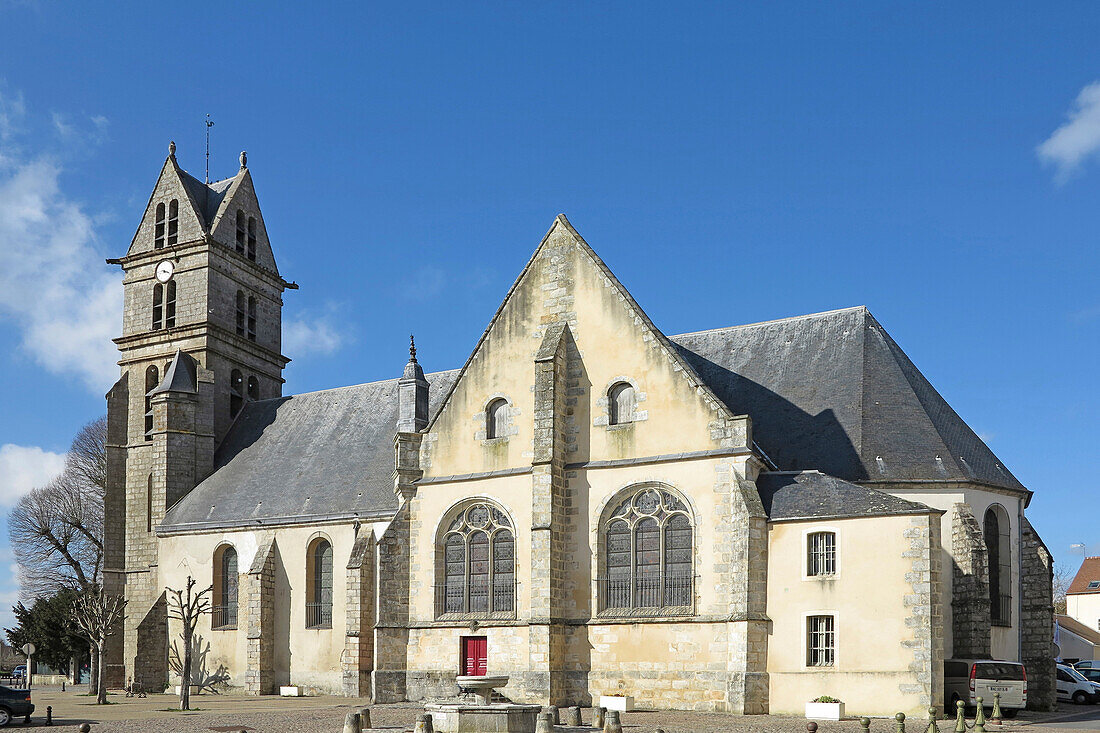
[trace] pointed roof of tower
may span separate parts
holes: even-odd
[[[197,393],[197,366],[193,357],[178,349],[166,370],[162,382],[149,394],[153,395],[165,392]]]

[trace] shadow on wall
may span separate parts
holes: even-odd
[[[200,692],[208,692],[218,694],[228,684],[230,676],[226,667],[220,664],[212,673],[207,666],[212,645],[197,633],[192,640],[192,664],[191,685],[199,687]],[[178,638],[170,645],[168,662],[171,673],[179,680],[182,676],[182,654],[181,649],[182,639]]]
[[[780,470],[815,470],[849,481],[868,480],[859,452],[832,409],[823,410],[816,415],[809,414],[782,396],[751,380],[682,347],[678,350],[721,400],[736,414],[748,414],[752,421],[754,439]]]

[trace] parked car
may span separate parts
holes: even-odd
[[[19,678],[25,677],[26,673],[26,664],[22,664],[15,667],[12,672],[12,677]]]
[[[1087,669],[1100,669],[1100,661],[1086,660],[1075,662],[1072,666],[1080,671]]]
[[[1082,673],[1067,665],[1059,664],[1057,668],[1057,699],[1065,701],[1071,701],[1076,704],[1094,704],[1100,697],[1100,685],[1092,682],[1085,677]]]
[[[1074,665],[1074,669],[1091,682],[1100,684],[1100,667],[1092,668],[1090,667],[1080,668]]]
[[[1019,710],[1027,706],[1027,681],[1026,670],[1021,663],[996,660],[962,659],[951,659],[944,662],[945,705],[949,716],[954,716],[957,701],[962,701],[969,707],[976,707],[978,697],[983,697],[983,707],[992,707],[994,693],[999,693],[1001,711],[1005,718],[1014,718]]]
[[[32,702],[31,691],[10,688],[5,686],[0,686],[0,728],[9,725],[13,719],[29,717],[33,712],[35,708]]]

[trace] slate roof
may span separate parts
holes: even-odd
[[[801,519],[847,518],[914,514],[943,513],[926,505],[904,499],[873,489],[857,485],[817,471],[798,472],[771,472],[758,475],[756,486],[769,521],[789,521]]]
[[[1055,621],[1062,629],[1070,632],[1095,645],[1100,645],[1100,632],[1067,615],[1058,614],[1054,614]]]
[[[934,389],[864,307],[859,307],[770,322],[680,335],[669,339],[686,363],[733,413],[752,417],[755,442],[780,471],[795,471],[781,488],[777,516],[789,518],[797,511],[848,512],[828,516],[864,516],[858,512],[930,511],[927,507],[856,486],[851,482],[900,481],[971,481],[1027,491]],[[397,418],[397,379],[248,404],[216,452],[214,472],[168,512],[162,527],[168,531],[255,521],[276,522],[332,516],[379,516],[391,514],[398,505],[392,491],[393,439]],[[459,370],[430,374],[430,415],[433,420],[458,377]],[[809,503],[807,482],[824,492],[816,509]],[[769,474],[763,485],[771,487],[781,474]]]
[[[205,229],[209,231],[222,201],[236,177],[229,178],[206,184],[180,168],[179,174],[183,184],[196,204],[198,213]]]
[[[392,488],[393,444],[398,408],[398,379],[382,381],[250,403],[245,406],[215,453],[214,472],[168,511],[161,527],[166,532],[245,524],[277,524],[283,522],[358,516],[366,518],[392,515],[398,504]],[[431,386],[429,410],[433,415],[457,374],[455,370],[425,375]]]
[[[1076,574],[1067,591],[1067,594],[1091,594],[1100,593],[1100,587],[1090,589],[1088,586],[1090,582],[1100,582],[1100,557],[1086,557]]]
[[[980,482],[1011,489],[1026,490],[923,376],[864,306],[756,324],[671,336],[693,368],[734,413],[751,415],[754,440],[781,470],[815,469],[849,481],[955,480]]]
[[[178,349],[166,371],[162,381],[149,395],[153,395],[165,392],[178,392],[197,393],[197,372],[196,363],[193,357]]]

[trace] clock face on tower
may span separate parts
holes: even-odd
[[[166,283],[172,278],[174,270],[174,266],[172,262],[168,260],[164,260],[158,264],[155,271],[157,280],[162,283]]]

